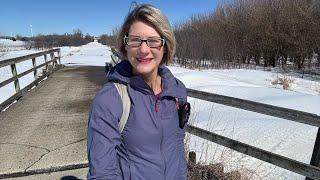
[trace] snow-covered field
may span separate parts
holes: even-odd
[[[192,105],[191,123],[197,126],[234,139],[302,162],[309,163],[311,156],[317,131],[317,128],[307,125],[230,107],[191,98],[188,98]],[[276,78],[277,74],[269,71],[236,69],[232,70],[205,70],[201,71],[185,69],[177,66],[171,66],[169,67],[175,76],[184,82],[187,87],[195,89],[230,96],[288,108],[295,109],[320,115],[320,83],[315,81],[292,77],[293,83],[288,91],[281,88],[270,83]],[[249,157],[212,143],[200,139],[191,135],[187,135],[188,149],[197,152],[197,158],[205,163],[218,162],[225,163],[227,171],[237,169],[248,175],[252,179],[305,179],[302,176]],[[105,62],[109,62],[111,53],[108,47],[94,42],[80,47],[65,47],[61,48],[62,57],[61,62],[66,65],[91,65],[104,66]],[[2,102],[14,92],[13,84],[0,88],[0,102]],[[30,51],[8,51],[4,56],[0,57],[0,61],[6,58],[13,57],[35,52],[34,50]],[[0,68],[0,82],[11,76],[11,69]],[[33,76],[29,76],[19,82],[24,84],[33,81]],[[27,63],[19,66],[21,72],[29,66]]]
[[[22,41],[14,41],[7,39],[0,39],[0,52],[1,54],[0,55],[4,53],[1,53],[2,52],[4,52],[16,50],[21,50],[25,49],[25,43]]]
[[[94,42],[85,46],[79,47],[61,47],[61,63],[65,65],[89,65],[104,66],[105,62],[108,62],[110,57],[109,52],[109,48],[98,43]],[[10,40],[2,40],[0,43],[4,46],[8,47],[9,51],[3,52],[3,56],[0,57],[0,61],[7,59],[21,56],[38,52],[42,50],[24,50],[26,49],[19,50],[15,50],[18,48],[14,48],[10,52],[10,47],[14,46],[14,44],[19,44],[16,46],[20,46],[21,42],[10,42]],[[0,89],[0,103],[4,101],[15,93],[14,85],[15,84],[11,83],[1,88]],[[10,66],[5,66],[7,67],[0,68],[0,82],[12,77],[11,70]],[[19,79],[20,88],[22,89],[33,81],[34,81],[33,73],[30,73],[25,76]],[[32,68],[32,64],[31,59],[17,64],[17,70],[18,74],[23,72],[31,68]],[[36,58],[37,65],[44,63],[44,56]],[[38,73],[41,73],[41,70],[38,70]]]

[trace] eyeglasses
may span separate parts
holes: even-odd
[[[145,43],[146,41],[147,46],[151,48],[157,48],[163,46],[165,43],[165,39],[161,38],[153,38],[155,37],[144,39],[139,38],[141,37],[133,36],[125,36],[124,39],[124,44],[129,46],[132,47],[140,47],[144,41]]]

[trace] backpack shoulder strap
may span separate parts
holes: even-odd
[[[128,94],[127,87],[128,86],[120,83],[114,82],[114,84],[120,96],[122,101],[123,111],[121,118],[119,122],[118,126],[120,133],[122,132],[127,122],[129,116],[131,103],[130,98]]]

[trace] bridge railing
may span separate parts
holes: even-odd
[[[249,145],[203,129],[194,126],[188,125],[187,132],[202,138],[250,156],[272,164],[277,166],[302,175],[309,177],[306,179],[320,179],[320,170],[319,165],[320,153],[320,134],[319,130],[320,124],[320,116],[313,114],[281,107],[265,104],[247,100],[215,94],[191,89],[187,89],[188,96],[194,98],[216,103],[258,113],[289,120],[313,126],[318,127],[318,131],[310,164],[303,163],[262,149]]]
[[[188,125],[186,129],[188,133],[195,135],[202,138],[250,156],[272,164],[276,166],[280,167],[307,177],[306,179],[313,179],[320,180],[320,133],[319,129],[320,125],[320,116],[314,114],[291,109],[280,107],[270,105],[247,100],[237,98],[200,91],[191,89],[187,89],[188,96],[194,98],[212,102],[250,111],[271,116],[285,119],[313,126],[318,127],[318,131],[316,139],[310,164],[308,164],[273,153],[229,138],[194,126]],[[120,59],[124,58],[120,56],[113,48],[113,56],[117,56],[119,60]]]
[[[0,68],[7,67],[5,66],[10,66],[12,74],[12,77],[1,82],[0,83],[0,88],[4,87],[10,83],[14,82],[15,90],[15,94],[10,97],[0,104],[0,112],[13,102],[18,99],[26,92],[56,70],[59,64],[61,64],[60,59],[61,56],[59,47],[58,49],[53,49],[37,53],[27,55],[23,56],[0,61]],[[19,77],[20,78],[32,72],[33,72],[34,77],[34,81],[29,84],[22,89],[20,89]],[[28,61],[32,60],[32,68],[25,71],[19,74],[18,75],[17,68],[17,64],[21,62]],[[36,60],[36,58],[44,56],[44,63],[37,65]],[[38,72],[39,68],[42,68],[45,67],[45,69],[41,76],[38,76]],[[49,59],[48,57],[49,54]]]

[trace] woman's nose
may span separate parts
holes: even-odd
[[[150,49],[147,45],[147,42],[142,42],[139,48],[139,52],[144,53],[148,53]]]

